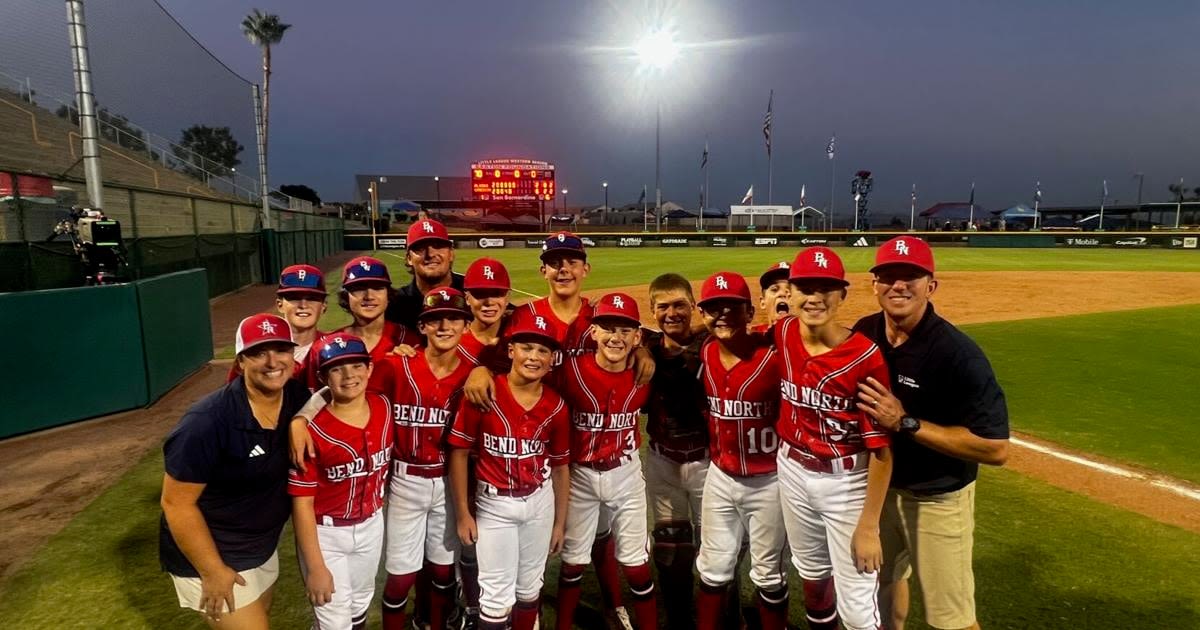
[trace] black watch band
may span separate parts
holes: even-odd
[[[900,432],[905,433],[916,433],[921,428],[921,424],[920,420],[912,416],[905,415],[901,418],[899,428]]]

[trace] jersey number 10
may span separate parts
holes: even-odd
[[[778,435],[772,427],[763,427],[761,428],[751,428],[747,430],[747,453],[752,455],[762,453],[773,453],[778,447],[779,442]]]

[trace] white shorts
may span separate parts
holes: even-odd
[[[591,562],[591,549],[604,508],[610,512],[617,559],[622,565],[635,567],[649,561],[646,495],[646,488],[640,459],[634,455],[625,463],[613,469],[601,472],[581,465],[571,464],[570,496],[562,555],[562,561],[569,564],[586,565]]]
[[[775,591],[786,583],[786,568],[784,562],[784,550],[786,539],[776,473],[747,477],[733,477],[716,466],[712,466],[708,472],[705,486],[702,511],[701,544],[696,563],[697,572],[706,583],[716,586],[732,582],[735,576],[742,542],[748,535],[750,562],[749,577],[754,585],[763,591]]]
[[[645,477],[648,495],[655,522],[689,521],[695,529],[700,526],[703,491],[710,462],[708,458],[693,462],[679,463],[650,449],[647,455],[645,466]]]
[[[429,478],[403,474],[402,462],[396,462],[396,471],[391,478],[386,517],[386,542],[385,565],[388,574],[401,575],[418,572],[425,561],[441,565],[453,565],[460,547],[453,507],[447,492],[445,477]]]
[[[545,482],[540,488],[528,496],[520,498],[497,496],[488,484],[480,483],[477,495],[476,518],[478,537],[475,547],[477,561],[481,611],[491,617],[500,618],[507,616],[517,600],[532,601],[539,597],[542,588],[554,520],[555,504],[551,482]]]
[[[247,582],[244,586],[235,583],[233,587],[234,609],[248,605],[256,601],[267,591],[273,587],[279,572],[277,550],[259,567],[237,573]],[[202,593],[201,579],[197,577],[183,577],[170,574],[174,584],[181,607],[202,611],[200,604]],[[224,612],[229,613],[228,606],[224,605]]]
[[[784,520],[791,549],[792,561],[802,579],[815,580],[833,576],[839,617],[847,630],[877,628],[881,618],[877,600],[878,586],[878,572],[859,574],[851,553],[851,541],[865,502],[868,470],[863,464],[848,472],[828,473],[810,471],[786,455],[791,446],[783,442],[778,455],[778,473]]]
[[[325,564],[333,576],[335,590],[331,601],[322,606],[313,608],[317,628],[327,629],[350,629],[354,618],[366,614],[373,598],[380,557],[383,545],[384,517],[381,509],[360,524],[348,526],[335,526],[317,525],[318,540]],[[301,556],[301,571],[305,574],[305,564]]]

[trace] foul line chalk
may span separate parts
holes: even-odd
[[[1057,450],[1044,445],[1028,441],[1011,436],[1010,441],[1019,446],[1060,459],[1116,476],[1137,480],[1146,481],[1152,485],[1193,500],[1200,501],[1200,491],[1172,482],[1154,478],[1146,474],[1124,468],[1094,461],[1081,456],[1074,455]]]

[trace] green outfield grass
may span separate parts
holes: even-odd
[[[1194,566],[1200,565],[1200,536],[1077,496],[1008,471],[988,469],[982,473],[977,502],[976,566],[980,619],[985,628],[1069,629],[1111,627],[1200,628],[1200,592],[1195,589]],[[159,570],[157,558],[158,497],[162,472],[161,455],[156,451],[145,457],[125,478],[101,495],[13,576],[0,593],[0,620],[6,628],[204,628],[198,615],[178,608],[170,579]],[[310,611],[304,598],[289,526],[281,543],[281,574],[273,610],[273,628],[304,628],[310,623]],[[801,592],[793,574],[792,620],[802,620]],[[585,585],[584,603],[599,599],[589,572]],[[547,593],[554,593],[556,568],[553,562],[547,578]],[[554,622],[554,608],[546,606],[543,628]],[[370,625],[378,628],[378,591]]]
[[[1186,306],[971,325],[963,328],[985,349],[1008,397],[1012,428],[1083,451],[1136,464],[1200,484],[1200,428],[1189,396],[1200,372],[1200,306]]]

